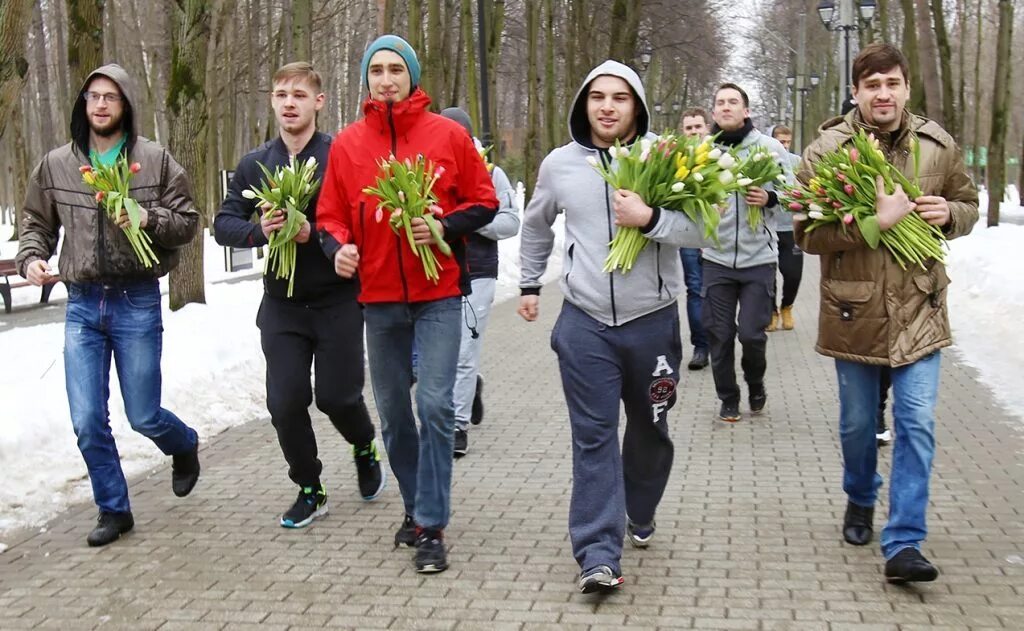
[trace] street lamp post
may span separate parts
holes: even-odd
[[[851,33],[860,29],[860,21],[869,22],[873,18],[876,6],[875,0],[838,0],[838,12],[835,1],[829,0],[822,0],[817,7],[819,17],[824,27],[829,31],[843,31],[843,40],[841,50],[841,64],[843,71],[843,86],[842,90],[844,102],[851,100],[851,89],[852,85],[851,68],[852,61],[850,41]]]
[[[660,101],[655,104],[654,108],[655,112],[654,127],[657,128],[661,123],[661,116],[664,108]]]

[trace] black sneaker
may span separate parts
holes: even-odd
[[[413,517],[409,515],[405,515],[402,523],[400,527],[396,532],[394,538],[394,547],[396,548],[402,545],[412,547],[415,545],[417,537],[417,529]]]
[[[693,356],[688,365],[688,369],[692,371],[704,369],[709,363],[709,355],[707,349],[699,348],[695,348]]]
[[[200,465],[198,457],[198,437],[195,447],[187,452],[172,455],[172,491],[178,497],[185,497],[192,491],[198,480],[200,472]]]
[[[442,572],[448,568],[446,553],[443,536],[443,531],[432,529],[422,529],[416,539],[415,566],[418,573],[437,573]]]
[[[322,483],[314,487],[304,487],[300,489],[297,499],[291,508],[280,517],[280,526],[287,528],[302,528],[308,525],[317,518],[328,514],[327,496]]]
[[[95,547],[104,546],[118,539],[123,534],[132,530],[134,525],[133,517],[131,512],[119,513],[100,511],[96,526],[87,537],[88,546]]]
[[[619,574],[613,571],[609,566],[602,565],[590,570],[582,572],[578,583],[578,587],[581,593],[585,594],[597,592],[608,592],[616,590],[624,581],[623,577]]]
[[[860,506],[848,501],[843,523],[843,534],[844,540],[852,545],[864,546],[871,542],[873,534],[873,520],[874,508]]]
[[[900,584],[911,582],[927,582],[934,581],[939,575],[938,569],[933,565],[915,548],[905,548],[886,562],[884,571],[886,579],[889,583]]]
[[[471,423],[474,425],[478,425],[482,422],[484,415],[484,405],[482,399],[482,393],[484,385],[484,381],[479,374],[477,378],[475,393],[471,411]]]
[[[738,402],[723,401],[719,413],[719,419],[726,422],[738,422],[741,418]]]
[[[767,395],[763,383],[761,384],[751,384],[749,387],[750,391],[749,398],[749,403],[752,414],[759,414],[764,410],[767,399]]]
[[[465,430],[456,428],[454,436],[454,457],[459,458],[466,455],[468,452],[468,432]]]
[[[358,483],[362,498],[366,501],[374,500],[382,493],[386,485],[386,473],[380,463],[380,458],[375,439],[359,447],[352,445],[353,455],[357,471]]]

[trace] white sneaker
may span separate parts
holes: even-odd
[[[891,443],[893,439],[893,436],[890,430],[887,428],[884,432],[876,434],[876,438],[878,446],[885,446]]]

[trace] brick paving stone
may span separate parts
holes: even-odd
[[[817,314],[816,259],[808,257],[796,313],[797,329],[770,334],[767,412],[732,425],[718,423],[711,371],[683,371],[678,404],[668,418],[677,453],[672,476],[658,515],[658,531],[649,550],[623,550],[624,587],[606,598],[579,595],[566,527],[571,475],[571,454],[564,400],[548,337],[560,304],[556,286],[544,289],[539,323],[522,323],[512,302],[496,305],[484,344],[487,418],[470,430],[470,453],[454,465],[449,572],[432,577],[414,573],[411,550],[390,545],[404,508],[393,480],[379,501],[367,503],[358,498],[349,448],[320,413],[313,411],[331,509],[329,516],[300,531],[281,530],[276,519],[295,496],[269,420],[260,418],[203,441],[203,475],[193,495],[180,500],[169,494],[166,465],[130,481],[137,528],[120,542],[95,550],[83,543],[96,515],[91,504],[74,505],[45,527],[3,536],[10,549],[0,555],[0,628],[242,629],[246,628],[559,630],[616,628],[805,630],[1024,629],[1024,421],[1005,412],[954,348],[944,352],[926,553],[943,572],[936,583],[905,587],[885,585],[877,543],[860,548],[842,543],[839,525],[844,511],[833,362],[814,353]],[[888,509],[884,487],[876,514],[877,532]],[[893,449],[880,451],[880,470],[887,478]]]

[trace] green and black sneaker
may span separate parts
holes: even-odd
[[[302,487],[295,502],[291,508],[281,516],[280,521],[281,526],[287,528],[303,528],[319,517],[328,514],[327,495],[322,484],[318,483],[316,487]]]
[[[357,471],[358,483],[362,498],[366,501],[375,500],[383,491],[386,484],[386,474],[380,462],[380,456],[374,439],[368,443],[360,446],[352,445],[353,455]]]

